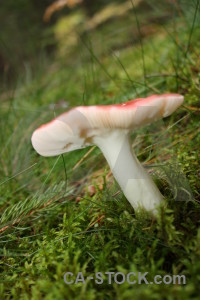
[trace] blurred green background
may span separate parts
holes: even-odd
[[[199,299],[200,265],[200,158],[199,154],[200,136],[199,122],[200,100],[200,0],[194,0],[129,0],[120,1],[68,0],[51,1],[27,0],[7,0],[0,3],[0,227],[0,299],[125,299],[146,300],[175,299],[179,300]],[[38,155],[31,146],[31,133],[43,123],[50,120],[60,113],[76,105],[119,103],[139,97],[170,92],[184,94],[184,104],[171,116],[148,127],[142,128],[132,134],[131,138],[136,154],[155,181],[165,198],[167,209],[161,211],[156,221],[146,214],[136,214],[117,185],[102,154],[97,147],[83,149],[57,157],[45,158]],[[148,272],[152,278],[157,274],[184,274],[187,278],[187,285],[151,285],[105,284],[99,287],[91,280],[84,284],[66,286],[62,277],[66,271],[83,272],[87,277],[99,271]]]

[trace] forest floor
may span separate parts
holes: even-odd
[[[50,59],[38,54],[38,67],[36,73],[27,65],[25,76],[19,77],[14,88],[5,90],[1,96],[0,122],[1,126],[0,137],[0,217],[0,268],[1,272],[0,291],[0,299],[144,299],[199,299],[200,283],[200,135],[199,121],[200,109],[200,61],[199,57],[200,41],[200,24],[199,1],[191,1],[191,6],[183,1],[176,5],[157,4],[153,1],[138,1],[137,5],[130,7],[125,0],[123,4],[109,5],[90,19],[80,8],[75,10],[70,14],[59,19],[53,29],[57,45],[55,56]],[[170,93],[181,93],[185,98],[184,104],[170,117],[134,132],[131,137],[138,158],[154,179],[165,198],[167,208],[160,210],[157,220],[153,220],[148,214],[140,213],[136,214],[116,183],[102,154],[97,147],[91,147],[50,158],[41,157],[33,149],[31,143],[31,134],[40,125],[73,106],[82,105],[121,103],[128,100],[153,94]],[[148,272],[147,280],[152,281],[155,275],[185,275],[186,284],[130,284],[126,282],[118,285],[112,277],[112,285],[108,281],[108,276],[104,272],[143,273]],[[73,272],[75,281],[77,273],[82,271],[85,281],[67,285],[64,281],[65,272]],[[104,282],[100,284],[86,278],[102,271]]]

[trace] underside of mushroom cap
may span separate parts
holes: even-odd
[[[183,102],[183,96],[176,94],[165,94],[163,95],[154,95],[149,97],[132,100],[121,104],[89,106],[79,106],[70,110],[44,125],[35,130],[32,136],[32,144],[34,148],[40,155],[47,156],[53,156],[78,149],[84,148],[94,143],[94,137],[111,133],[115,130],[121,130],[127,132],[135,129],[172,114]]]

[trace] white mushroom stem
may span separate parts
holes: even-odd
[[[163,198],[160,192],[156,186],[151,178],[144,169],[133,152],[129,140],[129,135],[127,131],[123,130],[115,130],[110,133],[100,137],[95,137],[95,144],[100,148],[106,159],[116,180],[118,183],[127,199],[130,203],[135,209],[142,208],[152,212],[153,214],[157,214],[157,208],[161,202]]]

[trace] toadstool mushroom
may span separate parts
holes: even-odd
[[[134,130],[144,125],[149,124],[157,120],[170,115],[183,103],[183,96],[176,94],[165,94],[163,95],[154,95],[149,97],[132,100],[121,104],[89,106],[78,106],[59,116],[50,122],[43,125],[34,131],[32,138],[32,144],[35,150],[42,156],[53,156],[89,146],[93,144],[98,146],[104,155],[116,180],[121,188],[124,194],[134,209],[142,208],[156,215],[158,206],[162,203],[163,197],[151,178],[146,172],[138,160],[133,151],[129,139],[129,133]]]

